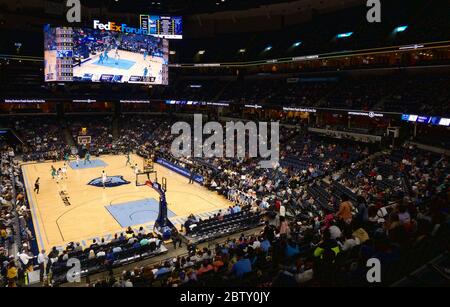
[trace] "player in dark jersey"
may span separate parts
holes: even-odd
[[[39,182],[40,178],[41,177],[38,177],[35,182],[34,185],[34,192],[36,192],[36,194],[39,194],[40,184]]]

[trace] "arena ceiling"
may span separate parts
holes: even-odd
[[[82,4],[87,7],[96,8],[102,7],[116,13],[120,12],[135,13],[149,12],[178,14],[183,15],[187,15],[228,11],[246,10],[263,6],[267,7],[272,5],[292,3],[297,6],[301,6],[305,9],[313,9],[321,8],[330,9],[343,7],[347,7],[351,5],[359,5],[366,2],[363,0],[131,0],[82,0]]]
[[[271,6],[291,4],[294,5],[296,10],[300,10],[317,9],[336,9],[353,5],[360,5],[366,2],[366,0],[81,0],[81,4],[85,7],[90,8],[95,8],[115,13],[134,13],[151,12],[157,14],[168,14],[191,15],[231,11],[246,10],[264,7],[270,9]],[[32,8],[39,10],[40,7],[56,6],[65,6],[66,0],[5,0],[0,4],[0,8],[4,7],[14,12],[26,11]]]

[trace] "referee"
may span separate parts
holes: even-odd
[[[36,192],[36,194],[39,194],[40,182],[39,184],[40,177],[38,177],[35,182],[34,185],[34,192]]]
[[[195,175],[194,171],[191,171],[190,173],[189,180],[189,184],[194,184]]]

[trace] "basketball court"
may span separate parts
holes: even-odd
[[[79,242],[85,247],[89,246],[94,238],[109,240],[117,233],[123,232],[129,225],[136,230],[142,226],[147,232],[151,232],[159,211],[159,194],[149,186],[136,186],[136,175],[130,165],[126,166],[127,156],[110,156],[91,157],[92,165],[81,160],[78,166],[72,160],[67,168],[67,179],[63,179],[58,183],[51,177],[51,168],[52,164],[56,169],[63,167],[64,162],[50,162],[23,164],[22,169],[39,248],[49,250],[54,246],[63,246],[70,242]],[[166,196],[168,204],[168,217],[177,228],[185,221],[188,215],[192,213],[202,218],[206,218],[221,209],[227,208],[231,203],[225,198],[209,190],[198,184],[188,184],[189,179],[155,163],[154,166],[159,182],[163,176],[167,179],[167,189]],[[143,168],[144,159],[137,155],[131,155],[131,165],[138,164],[139,169]],[[100,183],[103,169],[108,176],[109,184],[105,189]],[[40,176],[40,194],[33,193],[34,181]]]
[[[98,81],[101,75],[103,74],[124,75],[124,80],[128,80],[130,76],[144,76],[144,68],[147,67],[147,76],[155,77],[156,78],[154,83],[162,83],[162,75],[161,73],[163,66],[164,59],[157,57],[147,56],[145,60],[143,54],[122,50],[118,50],[119,57],[115,58],[115,50],[111,50],[109,53],[109,59],[100,62],[100,54],[90,57],[89,60],[73,68],[73,76],[82,78],[84,74],[93,74],[94,76],[93,80]]]

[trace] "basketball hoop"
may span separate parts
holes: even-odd
[[[79,145],[86,146],[90,144],[91,144],[91,136],[86,136],[80,135],[79,137],[78,135],[77,141]]]

